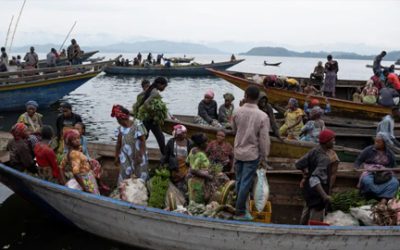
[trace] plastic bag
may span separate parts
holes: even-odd
[[[371,205],[367,205],[363,206],[354,208],[350,208],[350,214],[355,218],[362,222],[365,226],[370,226],[377,225],[373,222],[373,218],[372,214]]]
[[[138,179],[131,178],[124,180],[123,180],[120,185],[120,189],[121,199],[137,205],[147,206],[148,196],[148,194],[147,189],[142,179]]]
[[[349,214],[347,214],[339,210],[332,213],[330,213],[325,217],[324,222],[330,224],[328,225],[337,226],[359,226],[358,220],[353,217]]]
[[[258,212],[262,212],[268,200],[269,196],[269,185],[266,176],[266,170],[264,169],[258,169],[257,172],[257,178],[253,186],[253,192],[255,204],[255,206]]]

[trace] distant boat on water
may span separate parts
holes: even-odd
[[[275,63],[267,63],[265,60],[264,62],[264,66],[278,66],[282,63],[281,62]]]

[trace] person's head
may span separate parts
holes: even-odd
[[[328,55],[327,58],[328,61],[331,61],[333,59],[332,55]]]
[[[383,72],[383,74],[384,76],[388,76],[389,72],[390,73],[388,69],[384,69]]]
[[[319,100],[315,98],[314,98],[312,99],[311,99],[310,103],[310,107],[313,107],[321,105],[320,104]]]
[[[52,48],[51,51],[52,53],[56,53],[57,52],[55,48]]]
[[[35,50],[35,49],[32,45],[32,47],[30,47],[30,51],[32,54]]]
[[[330,149],[334,147],[335,141],[335,134],[332,130],[328,129],[325,129],[321,131],[319,135],[319,141],[320,145],[328,149]]]
[[[86,128],[85,124],[81,122],[77,122],[74,126],[74,130],[75,128],[80,134],[81,135],[85,135],[86,129]]]
[[[203,133],[195,133],[191,138],[192,142],[193,140],[194,145],[200,149],[205,150],[207,146],[207,142],[208,140],[207,136]]]
[[[226,107],[232,106],[231,105],[235,98],[234,98],[233,94],[229,93],[225,93],[223,96],[224,100],[224,103]]]
[[[141,83],[142,90],[145,91],[149,88],[150,84],[150,81],[146,80],[148,79],[143,79]]]
[[[25,107],[26,105],[26,110],[29,116],[33,116],[36,113],[37,109],[39,106],[37,102],[33,100],[29,100],[31,101],[26,102]]]
[[[11,129],[10,133],[12,134],[15,140],[17,140],[24,139],[28,137],[28,127],[23,123],[16,123]]]
[[[310,112],[310,118],[311,120],[315,120],[320,119],[323,113],[323,111],[320,107],[316,106],[317,107],[313,107]]]
[[[168,86],[168,82],[166,78],[162,77],[157,77],[154,81],[153,83],[157,89],[157,90],[162,91],[164,91],[167,86]]]
[[[254,86],[249,86],[245,91],[245,99],[246,103],[250,103],[255,104],[257,103],[260,95],[260,91],[258,87]]]
[[[120,105],[113,105],[112,111],[111,113],[111,117],[115,117],[120,125],[124,127],[127,127],[129,122],[129,110]]]
[[[361,87],[357,87],[356,89],[355,87],[355,92],[359,94],[362,92]]]
[[[74,39],[72,39],[71,42],[71,44],[75,45],[76,44],[76,40]]]
[[[373,80],[369,79],[366,83],[366,87],[368,88],[372,88],[374,84]]]
[[[395,69],[395,65],[393,64],[391,65],[390,65],[389,69],[393,71]]]
[[[216,135],[216,140],[219,144],[220,143],[224,142],[226,135],[224,131],[223,130],[219,130]]]
[[[290,98],[288,102],[288,108],[291,110],[296,110],[299,106],[297,99],[293,98]]]
[[[186,127],[180,124],[178,124],[173,127],[173,132],[172,134],[175,139],[179,141],[186,139],[187,131]]]
[[[385,150],[387,142],[388,144],[390,140],[390,138],[385,133],[379,132],[375,138],[374,142],[374,146],[376,150]]]
[[[323,62],[322,61],[318,61],[318,66],[322,66],[323,64]]]
[[[380,53],[382,57],[385,56],[386,56],[387,52],[385,51],[383,51]]]
[[[63,116],[67,118],[72,116],[72,106],[71,104],[67,102],[64,102],[60,104],[60,109],[63,115]]]
[[[267,95],[263,92],[260,92],[258,103],[257,103],[259,108],[261,109],[267,105],[268,103],[268,99]]]
[[[21,56],[19,55],[17,55],[17,59],[21,59]]]
[[[211,103],[214,98],[215,95],[213,91],[211,90],[207,90],[204,95],[204,99],[203,99],[205,103]]]
[[[79,148],[80,144],[80,135],[78,131],[74,129],[70,129],[64,133],[64,141],[65,145],[69,148]]]
[[[54,132],[51,126],[47,125],[43,125],[43,126],[40,131],[41,138],[48,141],[52,139],[54,135]]]
[[[5,47],[1,47],[1,52],[5,52],[6,48],[5,50]]]

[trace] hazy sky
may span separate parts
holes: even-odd
[[[400,50],[400,34],[398,26],[399,22],[400,1],[364,1],[358,0],[336,1],[327,0],[301,1],[283,0],[277,1],[201,0],[178,0],[174,1],[138,0],[28,0],[19,24],[14,43],[16,45],[53,43],[60,44],[75,20],[78,22],[72,36],[77,38],[81,45],[103,45],[119,42],[130,42],[135,39],[148,38],[206,43],[224,41],[229,41],[281,45],[291,45],[292,47],[316,50],[334,49],[345,46],[351,47],[363,46],[393,50]],[[23,0],[1,0],[0,33],[0,44],[4,44],[12,14],[15,22]]]

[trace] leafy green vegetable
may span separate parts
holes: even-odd
[[[348,191],[337,193],[332,196],[332,207],[333,211],[340,210],[346,213],[349,212],[350,208],[353,207],[358,207],[366,205],[370,205],[376,203],[376,200],[367,200],[361,196],[360,197],[359,191],[358,189],[354,189]]]
[[[146,120],[153,120],[156,124],[161,125],[163,125],[164,121],[167,117],[168,111],[166,104],[163,102],[161,97],[155,97],[147,104],[141,106],[137,115],[137,118],[143,121]]]
[[[150,179],[150,196],[148,205],[151,207],[159,208],[163,209],[165,206],[165,197],[168,189],[170,173],[168,169],[164,169],[158,170],[157,168],[155,175],[155,176]]]

